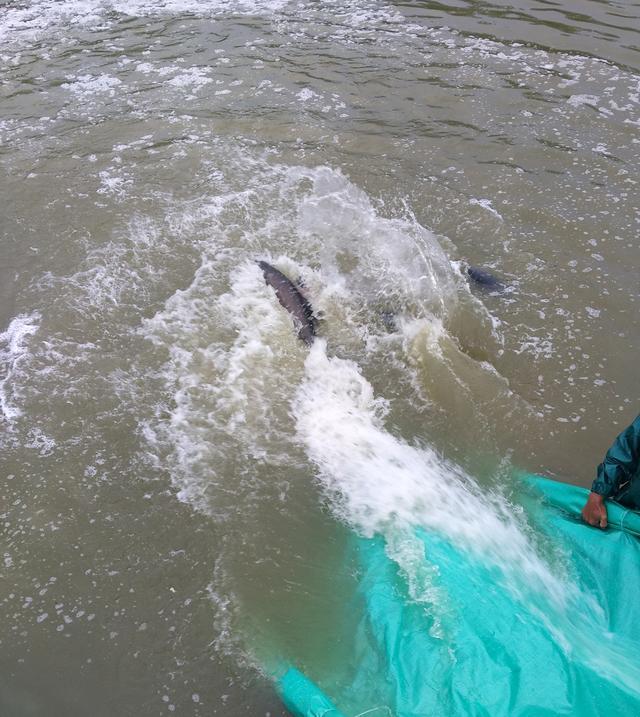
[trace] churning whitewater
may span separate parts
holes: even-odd
[[[473,613],[461,614],[442,555],[456,555],[473,579],[490,576],[489,604],[517,606],[512,628],[524,631],[558,669],[575,664],[605,678],[625,696],[638,694],[637,648],[612,639],[598,593],[576,579],[572,553],[537,524],[514,476],[519,469],[587,487],[612,437],[627,423],[637,401],[638,311],[637,251],[640,96],[637,7],[585,0],[579,14],[561,6],[446,7],[434,2],[239,0],[8,0],[0,11],[0,175],[4,199],[0,227],[0,654],[0,713],[17,717],[287,715],[274,687],[285,661],[321,677],[340,664],[371,666],[374,652],[354,653],[348,636],[369,634],[363,545],[378,546],[405,604],[417,610],[443,675],[460,675],[467,656],[461,630]],[[315,340],[309,348],[298,339],[296,322],[264,280],[260,260],[289,278],[313,308]],[[494,277],[501,291],[486,290],[474,277]],[[441,703],[443,715],[461,713],[455,698]],[[355,686],[346,706],[362,713]],[[345,685],[327,677],[323,689]]]

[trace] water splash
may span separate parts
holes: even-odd
[[[389,557],[397,563],[407,584],[409,598],[425,605],[433,620],[431,635],[447,640],[448,597],[439,584],[438,566],[431,564],[423,542],[416,537],[416,530],[442,537],[457,550],[489,569],[497,582],[535,623],[544,625],[550,637],[569,656],[610,679],[620,687],[635,694],[640,692],[639,674],[628,666],[630,657],[638,652],[634,646],[614,643],[608,638],[607,620],[595,597],[576,584],[567,570],[544,559],[532,533],[512,505],[498,493],[482,493],[470,476],[428,447],[410,445],[385,429],[388,404],[376,395],[356,362],[328,356],[321,340],[311,350],[305,364],[305,377],[292,404],[299,438],[313,462],[336,515],[365,537],[384,536]]]
[[[38,330],[41,317],[37,311],[30,314],[20,314],[13,319],[6,330],[0,334],[0,410],[6,420],[11,421],[22,415],[21,409],[16,405],[12,387],[13,380],[20,371],[20,366],[29,357],[28,337],[34,335]]]

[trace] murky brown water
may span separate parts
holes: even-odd
[[[328,354],[352,362],[385,405],[384,427],[395,439],[414,442],[456,462],[481,484],[508,486],[511,465],[588,486],[612,437],[638,413],[638,224],[640,4],[628,2],[413,3],[409,4],[162,0],[42,2],[0,4],[0,187],[0,391],[1,423],[0,712],[10,716],[283,714],[266,673],[281,658],[317,665],[338,651],[355,578],[342,561],[346,525],[356,522],[323,479],[309,454],[313,428],[302,429],[292,405],[309,370],[306,353],[252,261],[266,257],[303,284],[319,312]],[[468,264],[491,270],[506,288],[495,295],[468,282]],[[386,498],[371,491],[372,512]]]

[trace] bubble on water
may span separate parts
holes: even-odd
[[[90,75],[86,74],[71,78],[69,82],[61,84],[61,87],[68,89],[74,94],[78,96],[81,101],[86,101],[95,95],[106,95],[113,98],[122,86],[122,81],[118,78],[109,74],[95,75]]]

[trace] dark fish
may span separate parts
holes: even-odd
[[[467,273],[474,282],[487,289],[494,291],[500,291],[504,288],[502,283],[493,275],[488,271],[472,266],[467,267]]]
[[[258,266],[262,269],[266,283],[273,288],[280,303],[293,317],[298,330],[298,337],[308,345],[312,344],[316,335],[316,320],[311,305],[292,281],[276,268],[264,261],[257,261]]]
[[[387,331],[391,332],[395,332],[398,328],[396,315],[393,311],[389,310],[384,310],[379,312],[380,317]]]

